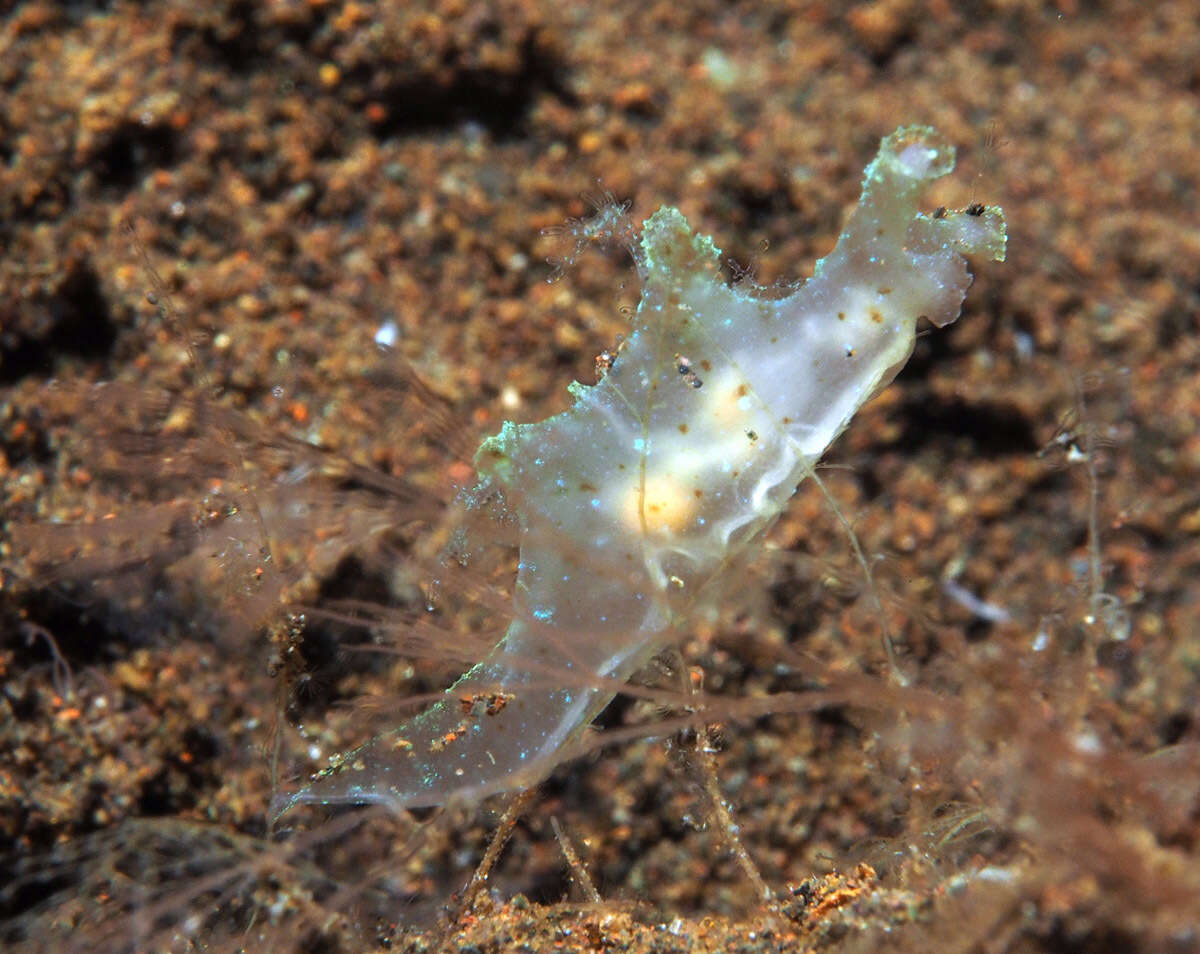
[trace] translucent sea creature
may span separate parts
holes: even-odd
[[[1001,209],[981,206],[926,217],[915,208],[928,182],[952,170],[955,151],[933,129],[913,126],[887,136],[865,174],[862,196],[832,254],[817,263],[813,277],[787,298],[758,297],[721,279],[720,251],[708,237],[694,234],[679,210],[663,207],[646,221],[633,251],[643,291],[627,341],[594,387],[572,383],[573,408],[536,424],[505,424],[475,455],[478,483],[472,498],[498,507],[517,524],[520,559],[509,629],[497,646],[429,708],[337,760],[275,806],[280,814],[301,803],[382,803],[396,810],[478,798],[535,784],[577,751],[582,732],[628,678],[671,643],[710,580],[737,570],[859,407],[893,379],[911,354],[920,317],[942,327],[956,319],[971,280],[964,255],[1004,260],[1007,230]]]

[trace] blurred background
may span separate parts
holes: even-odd
[[[0,774],[0,852],[16,875],[0,892],[4,943],[44,951],[66,942],[112,950],[470,949],[487,943],[650,950],[667,925],[676,950],[875,949],[1089,952],[1199,950],[1200,618],[1200,226],[1200,16],[1191,2],[646,2],[237,0],[16,4],[0,20]],[[488,882],[496,910],[443,938],[424,932],[482,855],[497,807],[411,819],[312,814],[269,832],[269,796],[362,735],[357,697],[436,690],[457,666],[353,648],[388,636],[343,625],[364,606],[399,625],[433,599],[448,633],[504,627],[473,598],[503,586],[503,558],[462,586],[427,569],[443,538],[442,507],[471,479],[470,452],[505,419],[534,420],[566,407],[568,380],[595,381],[595,357],[615,344],[639,290],[625,251],[600,247],[560,270],[571,243],[553,231],[609,192],[638,220],[673,204],[724,250],[729,277],[774,286],[800,281],[833,245],[881,137],[911,122],[933,125],[959,148],[958,169],[931,189],[926,207],[1001,204],[1010,223],[1008,262],[980,264],[959,322],[922,338],[899,380],[863,411],[827,459],[823,478],[862,544],[898,655],[895,670],[882,653],[880,613],[839,521],[817,489],[804,487],[758,562],[693,626],[682,656],[729,705],[715,739],[715,770],[744,842],[785,912],[773,921],[730,854],[685,738],[636,742],[559,769]],[[736,719],[736,701],[838,686],[840,697],[809,711]],[[550,818],[560,819],[605,903],[583,906]],[[600,719],[611,730],[664,714],[624,699]],[[308,629],[278,607],[309,607]]]

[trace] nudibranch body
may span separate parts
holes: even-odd
[[[721,279],[720,252],[708,237],[695,235],[678,209],[662,208],[645,222],[635,256],[643,288],[631,334],[606,376],[593,386],[572,383],[573,408],[539,423],[505,426],[481,445],[475,459],[481,492],[500,499],[519,527],[520,560],[510,627],[493,652],[461,678],[435,706],[354,750],[282,802],[282,811],[300,803],[378,802],[398,810],[482,797],[535,784],[572,753],[583,730],[629,676],[674,640],[678,623],[711,578],[736,566],[783,510],[795,490],[860,406],[894,378],[911,353],[920,317],[942,326],[956,319],[971,280],[964,255],[1003,260],[1007,238],[1003,213],[995,207],[925,216],[915,208],[928,182],[953,169],[954,151],[933,129],[907,126],[887,137],[865,175],[862,196],[833,252],[817,264],[813,278],[786,298],[758,297]]]

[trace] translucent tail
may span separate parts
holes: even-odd
[[[298,792],[277,797],[273,808],[276,819],[299,804],[377,803],[395,810],[442,805],[452,800],[468,802],[537,784],[557,764],[574,756],[580,733],[612,698],[616,686],[641,664],[641,653],[601,651],[601,660],[574,644],[568,652],[537,626],[518,619],[490,655],[457,681],[434,706],[335,760]]]

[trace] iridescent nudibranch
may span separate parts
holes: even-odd
[[[921,317],[940,327],[956,320],[971,280],[964,255],[1004,260],[1006,224],[1000,208],[977,206],[927,217],[916,209],[927,184],[954,168],[954,149],[931,128],[912,126],[888,135],[866,172],[861,197],[832,253],[816,265],[813,277],[787,297],[760,296],[722,280],[719,250],[708,236],[695,235],[678,209],[663,207],[646,221],[633,251],[643,291],[627,341],[605,376],[594,386],[572,383],[573,408],[538,423],[505,426],[476,452],[477,498],[497,499],[517,523],[520,554],[510,625],[501,642],[430,708],[365,743],[280,801],[279,814],[300,803],[381,803],[397,810],[477,798],[533,785],[577,751],[580,736],[622,682],[670,644],[708,582],[741,566],[819,459],[861,406],[894,378],[910,356]]]

